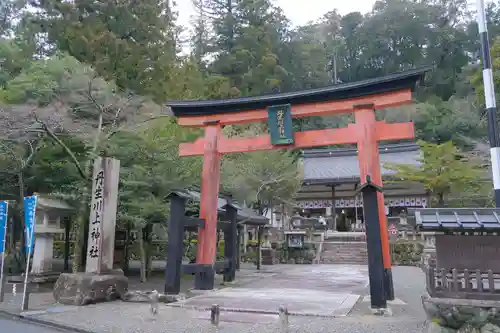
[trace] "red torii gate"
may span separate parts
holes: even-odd
[[[410,103],[412,102],[412,90],[430,68],[422,68],[375,79],[311,90],[289,93],[215,101],[185,101],[168,103],[180,125],[188,127],[204,127],[205,135],[194,142],[179,144],[179,156],[203,156],[200,215],[206,222],[205,228],[199,230],[196,263],[200,266],[195,281],[195,289],[213,289],[214,277],[213,269],[216,253],[217,202],[219,192],[221,155],[231,153],[348,144],[357,144],[361,183],[365,183],[367,174],[376,185],[382,186],[378,141],[409,139],[414,138],[414,127],[412,122],[391,124],[376,120],[374,111]],[[356,121],[345,128],[317,130],[292,133],[291,118],[331,115],[354,112]],[[389,242],[383,195],[378,192],[378,208],[385,275],[384,287],[388,299],[394,299],[393,291]],[[270,134],[248,138],[227,138],[221,135],[222,126],[241,123],[260,122],[269,121]]]

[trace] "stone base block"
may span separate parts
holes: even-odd
[[[271,248],[261,249],[262,261],[262,265],[273,265],[277,263],[276,252],[274,249]]]
[[[422,304],[430,322],[427,333],[500,333],[500,302],[462,299],[432,298],[425,294],[422,298]]]
[[[371,308],[371,311],[373,315],[377,316],[390,317],[392,316],[392,312],[390,308]]]
[[[79,306],[101,302],[111,301],[124,298],[128,287],[128,279],[124,276],[122,271],[114,271],[106,274],[80,273],[62,273],[54,286],[53,295],[56,301],[62,304],[69,305],[75,305]]]

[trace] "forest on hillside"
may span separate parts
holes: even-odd
[[[137,230],[164,219],[168,212],[165,196],[174,188],[199,185],[201,158],[178,158],[177,146],[181,142],[194,140],[201,132],[178,127],[164,105],[171,100],[198,99],[219,99],[314,88],[366,79],[425,65],[435,67],[417,93],[415,105],[380,111],[377,117],[392,122],[414,120],[418,136],[438,158],[459,156],[472,169],[487,168],[489,157],[482,92],[482,83],[477,26],[465,0],[380,0],[366,16],[356,12],[341,16],[333,7],[324,9],[325,15],[304,26],[294,28],[281,9],[268,0],[192,0],[197,11],[190,28],[178,25],[175,4],[169,0],[118,1],[90,0],[5,0],[0,10],[0,198],[20,202],[22,197],[37,192],[64,198],[78,208],[75,253],[78,257],[84,234],[79,231],[88,218],[89,179],[94,156],[111,156],[121,160],[119,223],[131,224]],[[301,183],[295,151],[272,151],[224,156],[222,170],[222,188],[242,202],[264,209],[276,203],[290,203]],[[497,93],[500,89],[500,38],[500,6],[495,1],[487,10]],[[301,118],[294,125],[301,130],[341,127],[351,121],[349,116]],[[479,184],[483,179],[475,174],[468,178],[455,173],[453,179],[448,172],[441,176],[438,191],[449,193],[464,178]],[[227,136],[258,134],[267,130],[260,123],[246,126],[229,126],[223,129]],[[16,221],[23,221],[20,203],[13,211]],[[429,144],[452,154],[440,153]],[[404,179],[410,171],[400,170]],[[190,45],[188,54],[184,53],[186,44]]]

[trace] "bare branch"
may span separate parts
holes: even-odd
[[[36,154],[43,146],[43,140],[39,139],[37,142],[35,147],[33,147],[33,144],[29,141],[28,140],[28,144],[30,147],[30,154],[26,160],[27,161],[22,161],[22,169],[20,170],[25,170],[26,168],[30,166],[31,162],[33,161]]]
[[[57,144],[59,144],[68,155],[79,172],[83,179],[88,179],[89,177],[85,172],[79,161],[71,150],[64,142],[60,140],[52,130],[44,123],[40,120],[36,118],[39,123],[45,131],[50,138],[54,140]]]

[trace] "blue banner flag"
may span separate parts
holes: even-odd
[[[25,253],[31,253],[33,248],[34,242],[34,234],[36,222],[36,214],[37,196],[30,196],[24,198],[24,205],[25,227]]]
[[[0,201],[0,254],[4,252],[5,251],[6,235],[7,224],[8,214],[8,202],[6,201]]]

